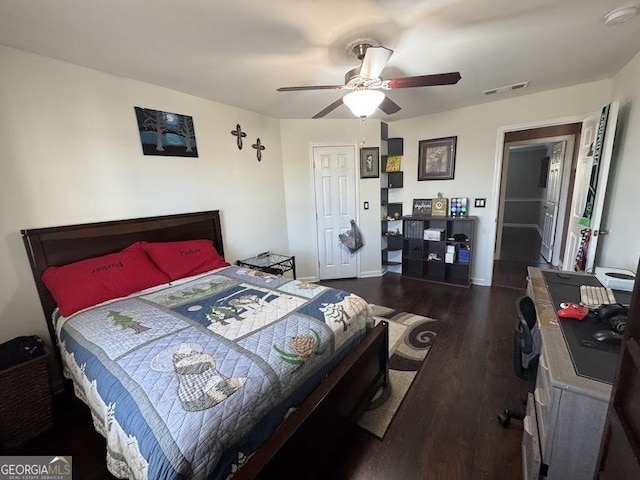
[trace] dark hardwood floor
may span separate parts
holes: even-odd
[[[538,266],[546,268],[550,268],[550,266],[540,254],[541,242],[540,236],[536,230],[532,228],[503,227],[502,242],[500,259],[494,261],[493,280],[493,285],[510,288],[525,289],[526,284],[527,266]]]
[[[514,300],[524,291],[508,288],[474,286],[469,289],[437,285],[404,278],[389,273],[385,277],[321,282],[327,285],[351,291],[374,303],[435,318],[441,322],[440,334],[382,442],[356,426],[342,439],[326,447],[332,449],[331,459],[316,477],[323,479],[399,480],[426,479],[466,480],[489,479],[519,480],[522,476],[520,451],[521,425],[516,421],[506,431],[496,422],[496,414],[506,407],[521,410],[519,398],[526,393],[528,385],[514,375],[512,367],[512,343],[515,314]],[[111,478],[105,467],[105,441],[93,430],[87,407],[67,395],[55,400],[56,427],[20,448],[18,454],[73,455],[74,477],[86,480]],[[307,472],[298,477],[307,479]]]
[[[496,414],[506,407],[522,410],[519,397],[526,394],[528,385],[514,376],[512,365],[513,326],[515,317],[515,299],[525,292],[512,289],[473,286],[470,290],[427,283],[389,274],[382,278],[321,282],[326,285],[351,291],[362,296],[368,301],[439,319],[443,323],[435,343],[384,438],[380,441],[356,427],[340,449],[340,455],[320,478],[335,479],[378,479],[382,480],[429,479],[463,480],[480,479],[520,479],[522,475],[520,450],[521,426],[515,423],[507,431],[497,424]]]

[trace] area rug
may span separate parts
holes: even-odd
[[[424,362],[436,338],[439,324],[436,320],[406,312],[401,312],[385,307],[371,304],[372,309],[377,322],[383,320],[389,322],[389,385],[379,390],[358,422],[359,426],[382,440],[389,426],[406,395],[421,366]]]

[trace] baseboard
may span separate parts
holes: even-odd
[[[319,281],[317,277],[313,276],[311,277],[298,277],[296,280],[308,283],[314,283]]]
[[[358,278],[371,278],[383,276],[385,272],[382,270],[373,270],[375,271],[360,272]]]
[[[491,286],[491,283],[488,282],[487,279],[481,278],[472,278],[474,277],[471,278],[471,282],[473,285],[484,286]]]

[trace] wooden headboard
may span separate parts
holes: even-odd
[[[48,266],[58,266],[88,258],[117,252],[137,241],[168,241],[206,239],[211,239],[220,255],[224,256],[219,211],[211,211],[83,224],[24,230],[21,231],[53,345],[57,345],[51,315],[57,304],[42,281],[41,275]]]

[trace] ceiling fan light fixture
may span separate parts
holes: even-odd
[[[378,90],[356,90],[351,92],[343,97],[343,101],[355,116],[360,117],[367,117],[372,115],[385,98],[385,94]]]
[[[619,25],[628,21],[632,19],[637,16],[640,10],[640,5],[631,5],[617,8],[611,11],[604,15],[604,21],[605,25],[610,26],[615,25]]]

